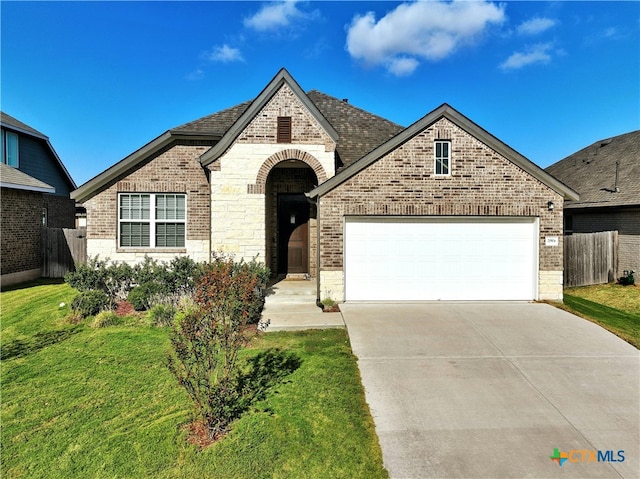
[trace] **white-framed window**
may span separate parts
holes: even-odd
[[[118,200],[118,245],[122,248],[184,248],[186,236],[186,194],[146,193],[120,193]]]
[[[436,140],[434,146],[434,171],[436,176],[446,176],[450,175],[451,161],[451,141]]]
[[[19,138],[17,134],[2,129],[1,140],[1,148],[2,162],[10,166],[17,168],[19,167]]]

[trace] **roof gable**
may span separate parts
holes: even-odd
[[[220,141],[200,158],[204,167],[217,159],[225,152],[278,91],[286,84],[298,99],[316,120],[334,142],[338,143],[338,133],[290,75],[287,70],[283,68],[278,73],[249,106],[237,119],[226,132]]]
[[[42,133],[26,124],[3,112],[0,112],[0,124],[3,128],[44,141],[47,148],[55,161],[55,163],[61,172],[63,177],[68,183],[71,189],[75,189],[77,186],[55,150],[48,137]]]
[[[580,195],[579,201],[573,201],[566,205],[567,208],[599,207],[633,205],[640,205],[640,129],[629,133],[598,141],[576,152],[546,168],[547,172],[553,175],[577,191]]]
[[[376,148],[359,160],[310,192],[308,196],[312,198],[322,196],[354,176],[392,151],[396,149],[442,118],[446,118],[478,140],[504,157],[555,191],[570,199],[578,199],[577,193],[546,172],[519,153],[495,137],[450,106],[445,103],[402,131],[386,142]]]

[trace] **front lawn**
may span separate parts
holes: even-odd
[[[604,284],[582,287],[564,289],[564,304],[563,308],[598,324],[640,349],[640,286],[623,286],[616,284]]]
[[[170,347],[167,329],[141,325],[92,329],[85,324],[69,325],[64,320],[75,291],[64,284],[43,284],[1,293],[2,319],[2,366],[1,457],[3,477],[12,478],[283,478],[387,478],[373,424],[365,400],[356,364],[344,329],[285,333],[269,333],[255,339],[248,355],[275,346],[297,353],[302,365],[252,410],[235,423],[231,434],[204,450],[186,441],[190,409],[188,398],[166,367],[166,354]]]

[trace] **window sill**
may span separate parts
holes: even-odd
[[[186,248],[117,248],[115,253],[187,253]]]

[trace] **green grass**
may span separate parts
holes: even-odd
[[[344,330],[332,330],[266,334],[254,340],[249,355],[270,347],[279,347],[295,352],[302,360],[301,366],[261,402],[236,422],[231,433],[205,450],[186,442],[191,407],[185,392],[178,386],[166,367],[166,354],[170,347],[167,330],[148,326],[117,326],[99,329],[64,323],[69,306],[59,307],[60,302],[70,303],[76,291],[63,284],[38,284],[31,287],[1,293],[2,317],[2,349],[21,343],[27,346],[1,362],[2,409],[1,454],[2,476],[8,478],[245,478],[382,478],[388,476],[382,465],[381,453],[358,374],[357,366]],[[52,336],[48,341],[39,340],[37,335]]]
[[[563,308],[598,324],[636,347],[640,349],[640,286],[629,286],[625,287],[613,284],[606,284],[575,288],[567,288],[564,293],[564,303]]]

